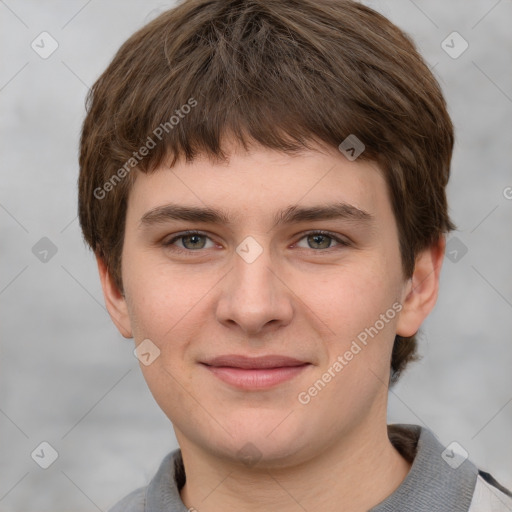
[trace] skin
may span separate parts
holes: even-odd
[[[444,249],[444,238],[418,255],[413,277],[403,277],[397,228],[383,175],[373,162],[347,160],[337,149],[320,149],[291,155],[255,146],[248,152],[231,143],[229,163],[214,164],[203,156],[190,163],[179,162],[171,169],[163,166],[150,175],[138,174],[129,196],[122,259],[123,295],[114,285],[100,257],[98,265],[108,311],[121,334],[138,344],[149,338],[161,353],[150,365],[140,365],[154,398],[172,422],[183,456],[188,481],[181,491],[183,503],[202,512],[231,510],[252,511],[333,510],[365,511],[383,500],[398,487],[411,467],[388,441],[386,422],[389,363],[395,334],[413,336],[435,304]],[[225,354],[286,355],[311,363],[298,376],[266,390],[242,390],[224,383],[199,363],[207,358]],[[307,405],[298,402],[298,393],[308,390],[351,345],[352,341],[398,301],[402,308]],[[342,201],[370,214],[369,222],[343,218],[304,221],[272,227],[275,213],[290,206],[318,206]],[[221,209],[231,217],[231,224],[163,219],[153,224],[140,222],[145,214],[168,203]],[[236,253],[236,248],[249,235],[256,240],[263,252],[250,264]],[[170,246],[164,244],[188,229],[203,231],[203,236],[175,240]],[[316,230],[327,230],[349,245],[329,237],[307,234]],[[249,443],[256,456],[249,464],[241,455]]]

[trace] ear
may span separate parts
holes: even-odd
[[[433,308],[437,300],[439,288],[439,281],[446,243],[444,236],[441,236],[438,240],[429,247],[421,252],[416,258],[415,267],[412,277],[407,282],[402,299],[402,304],[403,308],[397,323],[397,334],[404,337],[410,337],[417,333],[421,325]]]
[[[96,255],[96,259],[104,297],[107,309],[113,322],[123,337],[128,338],[133,338],[129,315],[125,297],[124,297],[115,284],[103,260],[100,256]]]

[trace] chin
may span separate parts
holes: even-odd
[[[254,410],[249,413],[239,414],[236,420],[229,424],[229,431],[232,436],[224,435],[219,439],[210,438],[202,440],[209,445],[204,447],[216,456],[257,469],[275,469],[299,463],[307,459],[310,451],[312,457],[317,450],[313,442],[316,436],[307,436],[304,426],[298,423],[293,412],[287,417],[290,411],[279,410],[270,412]]]

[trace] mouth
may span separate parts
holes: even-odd
[[[201,363],[212,375],[226,383],[237,388],[248,390],[258,390],[270,388],[290,380],[304,371],[311,363],[285,356],[274,355],[255,357],[250,357],[238,355],[224,355],[206,361]]]

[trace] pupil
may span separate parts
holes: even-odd
[[[193,234],[192,235],[188,235],[185,239],[185,245],[187,245],[187,241],[191,246],[195,245],[199,246],[201,245],[200,243],[201,235]]]
[[[328,237],[325,235],[313,235],[314,243],[317,244],[322,245],[322,238],[324,242],[323,245],[324,246],[326,245],[325,243],[326,239],[328,242]],[[326,244],[329,245],[328,243]]]

